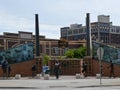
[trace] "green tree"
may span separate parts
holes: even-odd
[[[82,59],[85,55],[86,57],[86,47],[82,47],[80,49],[81,53],[81,57]]]
[[[74,58],[83,58],[86,54],[86,48],[85,47],[81,47],[79,48],[74,50]]]
[[[74,58],[81,58],[81,53],[80,49],[74,49]]]
[[[74,52],[73,51],[75,50],[71,49],[65,52],[65,56],[68,58],[73,58],[74,56]]]
[[[44,65],[48,65],[49,59],[50,61],[50,57],[47,55],[43,55],[43,63]]]
[[[71,49],[66,52],[65,55],[67,58],[83,58],[86,54],[86,47],[81,47],[77,49]]]

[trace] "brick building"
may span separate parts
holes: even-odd
[[[33,42],[35,46],[35,34],[34,36],[32,32],[27,32],[19,31],[18,33],[14,33],[4,32],[3,35],[0,35],[0,51],[7,50],[7,49],[15,47],[25,43],[32,42]],[[59,39],[49,39],[42,35],[39,36],[40,44],[40,51],[41,55],[44,54],[46,54],[52,56],[59,56],[60,54],[60,48],[58,47],[58,43]],[[65,52],[65,51],[71,48],[79,48],[81,46],[85,46],[85,41],[69,41],[68,44],[69,44],[68,47],[64,48],[62,48],[62,56]]]

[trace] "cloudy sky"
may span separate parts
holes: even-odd
[[[119,11],[120,5],[120,0],[0,0],[0,34],[3,34],[3,32],[7,32],[16,33],[19,31],[27,31],[35,33],[35,27],[34,22],[35,22],[34,18],[36,13],[39,14],[39,20],[40,26],[39,24],[40,31],[40,35],[45,35],[47,39],[48,38],[59,39],[60,35],[60,28],[65,26],[69,26],[70,24],[74,24],[76,23],[85,25],[85,21],[86,13],[90,13],[91,18],[91,22],[97,21],[97,16],[102,14],[106,15],[110,15],[110,21],[112,21],[114,25],[120,25],[120,9]]]

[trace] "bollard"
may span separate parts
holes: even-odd
[[[21,78],[21,74],[16,74],[15,77],[15,79],[20,79]]]
[[[77,73],[76,75],[76,79],[80,79],[80,74]]]
[[[101,75],[102,74],[97,73],[99,74],[96,74],[96,78],[98,78],[99,79]]]
[[[83,74],[79,77],[82,79],[84,79],[85,78]]]
[[[37,79],[41,79],[42,74],[41,76],[41,74],[38,74],[34,77]]]
[[[44,80],[49,80],[49,74],[45,74],[44,76]]]

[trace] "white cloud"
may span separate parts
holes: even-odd
[[[1,11],[0,12],[0,28],[2,32],[1,31],[1,35],[3,32],[7,32],[16,33],[19,31],[24,31],[33,32],[34,35],[36,33],[34,33],[35,31],[35,26],[33,21],[35,20],[31,20],[24,18],[20,18],[5,12]],[[53,38],[57,39],[61,36],[59,34],[60,30],[60,27],[62,26],[58,25],[54,25],[44,24],[40,24],[39,27],[40,35],[44,35],[48,38],[52,38],[55,39]]]
[[[46,35],[47,38],[54,38],[52,39],[56,38],[54,39],[59,39],[60,35],[60,28],[63,26],[59,25],[50,25],[44,24],[40,24],[39,28],[41,29],[39,29],[41,34]]]
[[[120,20],[118,16],[119,15],[120,17],[119,10],[120,5],[120,0],[56,0],[58,1],[54,0],[43,0],[45,1],[40,0],[43,2],[41,4],[40,2],[39,10],[37,10],[41,13],[41,17],[44,18],[45,21],[43,22],[50,22],[54,24],[54,23],[58,23],[63,24],[61,23],[68,24],[72,24],[74,22],[80,23],[84,24],[85,22],[85,14],[87,13],[91,13],[91,21],[95,21],[97,20],[97,16],[100,14],[110,15],[111,17],[115,17],[114,19],[110,19],[117,24],[118,23],[117,19],[116,21],[114,21],[116,17],[120,22]]]
[[[75,23],[85,24],[85,21],[86,13],[90,13],[92,23],[93,21],[97,21],[97,15],[101,14],[110,15],[111,19],[112,22],[119,25],[120,20],[119,17],[120,17],[119,10],[120,5],[120,0],[37,0],[35,3],[34,0],[29,1],[29,6],[24,3],[28,1],[29,0],[20,0],[19,3],[14,0],[8,1],[10,0],[4,0],[0,2],[0,7],[2,10],[6,10],[8,12],[3,11],[2,12],[0,8],[0,31],[5,30],[4,32],[11,32],[26,31],[35,32],[34,23],[34,18],[30,19],[28,18],[24,18],[24,16],[27,17],[31,17],[31,13],[38,12],[36,13],[40,13],[40,33],[41,35],[45,35],[48,38],[59,38],[60,36],[60,28],[64,26],[60,26],[60,25],[64,25],[68,26]],[[2,2],[4,2],[4,6],[3,4]],[[15,13],[13,14],[9,14],[11,13]],[[10,13],[8,13],[9,11]]]
[[[31,21],[24,18],[20,18],[13,15],[11,15],[8,13],[4,12],[0,12],[0,28],[8,29],[13,30],[26,29],[30,29],[34,26],[30,25],[32,24]]]

